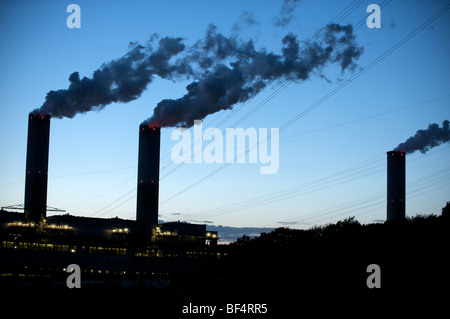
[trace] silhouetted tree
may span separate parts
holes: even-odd
[[[232,245],[237,246],[244,246],[248,245],[248,244],[251,240],[251,238],[245,234],[242,237],[237,239],[237,241],[232,243]]]
[[[449,219],[450,217],[450,202],[447,202],[445,207],[442,208],[442,217],[446,219]]]

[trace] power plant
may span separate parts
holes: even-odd
[[[67,214],[47,216],[47,193],[50,123],[50,115],[29,113],[28,130],[24,213],[20,213],[2,210],[0,216],[0,272],[16,271],[36,273],[51,273],[58,272],[71,263],[79,264],[87,273],[119,275],[129,274],[140,275],[192,272],[199,267],[199,262],[206,259],[220,259],[225,254],[217,244],[219,237],[217,231],[206,231],[206,225],[181,222],[158,223],[160,143],[161,128],[144,124],[139,125],[139,137],[136,220],[128,220],[117,218],[109,218],[79,217]],[[184,262],[179,262],[180,257]]]
[[[402,151],[388,151],[387,156],[387,221],[400,221],[405,219],[405,156],[406,153]]]
[[[78,264],[88,273],[121,275],[128,274],[141,275],[191,272],[198,268],[201,261],[222,259],[227,253],[225,248],[217,244],[219,237],[216,231],[206,231],[206,225],[180,222],[158,223],[160,152],[161,127],[141,123],[139,130],[136,215],[136,220],[113,218],[76,217],[70,214],[47,216],[47,195],[50,123],[50,115],[30,113],[28,119],[28,129],[24,213],[19,213],[2,210],[0,216],[0,271],[18,271],[36,273],[59,272],[70,263]],[[387,156],[387,221],[400,221],[405,219],[405,151],[388,151]]]

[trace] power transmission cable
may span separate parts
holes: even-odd
[[[440,16],[447,11],[450,5],[447,5],[430,18],[423,23],[418,27],[388,50],[371,62],[368,66],[352,76],[345,82],[329,93],[317,102],[311,106],[283,125],[280,129],[281,130],[286,128],[299,119],[308,113],[313,109],[319,105],[324,101],[335,94],[351,82],[364,73],[369,69],[378,63],[419,32]],[[160,203],[163,204],[180,195],[204,181],[210,177],[216,174],[228,166],[232,163],[227,163],[194,183],[173,195]],[[248,149],[244,154],[244,155],[250,151]]]
[[[328,220],[333,213],[337,216],[347,215],[358,209],[369,207],[375,205],[386,205],[385,192],[377,192],[377,193],[355,200],[338,205],[333,207],[320,210],[304,215],[283,220],[285,222],[295,221],[302,222],[308,221],[319,218],[320,219],[327,218]],[[450,181],[450,167],[448,167],[425,177],[419,178],[412,182],[407,184],[406,200],[408,200],[412,197],[416,196],[416,193],[425,189],[431,189],[431,187],[440,186]],[[338,213],[343,211],[345,213]]]
[[[227,117],[218,123],[217,126],[220,126],[232,117],[237,114],[238,111],[242,109],[249,104],[265,89],[275,82],[293,66],[294,62],[298,60],[298,58],[302,56],[319,41],[324,37],[328,35],[331,31],[327,30],[327,27],[323,27],[318,31],[315,34],[312,41],[298,54],[293,54],[289,55],[286,59],[288,61],[284,67],[280,69],[274,77],[265,84],[263,89],[257,94],[256,94],[246,101],[238,106],[234,108],[228,113]],[[362,0],[358,0],[351,3],[334,18],[327,24],[339,23],[345,18],[353,12],[363,1]],[[180,162],[176,169],[172,169],[171,171],[163,176],[164,177],[168,176],[180,167],[181,167],[185,164]],[[306,69],[312,65],[319,60],[323,56],[320,56],[310,62]],[[172,162],[162,168],[161,171],[165,170],[172,165]],[[167,157],[171,153],[167,153],[163,158]],[[392,0],[387,0],[383,3],[388,3]],[[351,5],[353,8],[348,9]],[[213,122],[208,125],[212,126]],[[334,48],[336,45],[332,47]]]
[[[428,19],[391,47],[376,58],[364,68],[359,71],[333,90],[320,99],[303,111],[292,118],[279,128],[279,131],[282,131],[310,112],[339,91],[370,69],[396,50],[402,45],[418,33],[443,14],[450,8],[450,3],[441,9]],[[160,203],[163,204],[177,197],[218,173],[230,165],[232,163],[226,163],[212,172],[203,177],[197,181],[178,192]],[[249,148],[245,153],[241,154],[245,156],[250,150]]]
[[[324,188],[333,187],[340,184],[354,180],[361,177],[367,176],[380,171],[379,168],[372,172],[367,170],[373,169],[367,163],[364,166],[358,165],[332,175],[313,182],[281,190],[274,193],[268,194],[254,198],[255,199],[246,200],[220,207],[194,213],[188,215],[191,216],[201,214],[212,210],[217,214],[207,217],[214,217],[228,211],[241,210],[252,205],[261,206],[262,203],[266,202],[268,203],[275,199],[276,201],[280,200],[290,199],[288,198],[299,196],[299,191],[303,191],[307,188],[315,187],[317,183]],[[353,123],[391,113],[408,109],[417,106],[436,101],[450,96],[450,94],[442,97],[431,99],[385,112],[380,113],[366,117],[350,121],[311,131],[293,135],[285,138],[312,133],[326,129]],[[347,180],[338,181],[338,183],[330,184],[322,186],[322,182],[351,171],[352,175],[358,174],[357,169],[363,170],[365,174],[349,178],[351,176],[343,176]],[[382,162],[376,164],[384,166],[384,158]],[[335,181],[332,180],[328,183]],[[309,193],[310,190],[306,189]]]
[[[381,163],[378,159],[379,155],[374,158],[362,162],[342,171],[309,183],[279,191],[273,194],[268,194],[251,199],[238,202],[221,207],[203,211],[198,213],[188,214],[189,218],[205,219],[238,212],[243,210],[273,203],[304,195],[331,187],[337,186],[344,183],[368,176],[381,171],[385,171],[385,157]],[[408,159],[408,163],[414,162],[447,150],[449,148],[441,148],[443,149],[430,151],[426,155]],[[414,182],[406,184],[408,189],[414,186],[414,183],[420,182],[424,182],[431,177],[446,172],[447,168],[428,177],[420,179]],[[197,216],[207,211],[214,211],[214,213],[205,215]],[[380,203],[381,195],[378,195],[377,203]],[[350,207],[344,204],[343,208],[348,210]],[[379,169],[380,163],[383,168]],[[386,203],[382,199],[381,203]],[[372,200],[377,199],[372,197]],[[379,194],[386,194],[384,192]]]
[[[291,76],[278,88],[261,102],[254,107],[247,113],[238,120],[230,126],[235,127],[243,121],[253,114],[269,101],[277,95],[288,86],[288,85],[296,80],[297,77]],[[284,74],[288,68],[292,67],[293,63],[298,59],[299,55],[292,55],[289,63],[284,67],[282,71],[279,71],[278,75],[268,82],[268,83],[265,87],[269,86],[272,82],[278,81],[282,74]],[[167,177],[183,166],[184,166],[185,162],[182,162],[170,171],[163,175],[161,179],[163,179]],[[306,66],[304,70],[307,70],[316,63],[316,62],[325,57],[326,52],[321,55],[317,57]],[[334,49],[343,42],[347,40],[350,35],[341,38],[331,47]],[[300,56],[308,51],[316,42],[315,40],[301,52]],[[356,30],[364,24],[367,18],[363,18],[356,26],[354,30]],[[382,8],[389,4],[392,0],[385,0],[381,5]],[[206,144],[203,148],[196,153],[191,156],[194,157],[200,153],[207,146]],[[252,100],[256,95],[250,99],[243,103],[240,107],[242,107]],[[326,31],[321,37],[321,38],[329,34],[332,31]],[[326,26],[318,32],[319,33],[326,30]],[[228,119],[231,117],[231,114],[235,114],[235,112],[230,112]],[[171,165],[172,164],[168,164],[164,169]],[[221,121],[219,125],[223,124]],[[347,15],[343,16],[346,17]],[[319,41],[320,39],[316,40]]]
[[[131,180],[136,179],[136,175],[133,175],[133,176],[124,181],[117,185],[101,193],[89,198],[85,200],[82,200],[78,203],[65,207],[66,209],[72,207],[85,203],[89,202],[102,196],[114,190],[127,183]]]

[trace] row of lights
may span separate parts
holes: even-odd
[[[129,231],[129,229],[127,228],[116,228],[111,231],[114,233],[128,233]]]
[[[30,223],[17,222],[13,222],[8,224],[11,226],[30,227],[35,227],[36,225],[36,224],[32,222]],[[68,225],[63,225],[49,224],[51,225],[47,225],[43,226],[46,228],[55,229],[64,229],[69,230],[67,229],[72,229],[72,227]]]

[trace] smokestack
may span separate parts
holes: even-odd
[[[146,124],[139,125],[139,144],[138,167],[137,203],[137,216],[136,216],[139,232],[146,238],[154,239],[157,223],[158,225],[158,207],[159,185],[160,144],[160,140],[161,128],[156,126],[151,127]]]
[[[405,219],[405,152],[401,151],[389,151],[387,154],[387,221],[399,221]]]
[[[50,124],[50,116],[41,114],[29,113],[29,115],[27,149],[26,171],[25,188],[25,217],[28,222],[33,222],[41,226],[46,216],[47,198],[48,166],[49,146]]]

